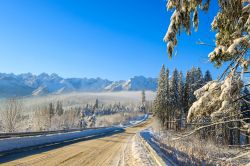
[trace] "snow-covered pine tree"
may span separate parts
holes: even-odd
[[[142,99],[142,102],[140,107],[140,111],[145,113],[146,109],[146,97],[145,90],[142,91],[142,97],[141,95]]]
[[[88,117],[88,127],[91,128],[95,127],[96,121],[96,117],[95,112],[94,114]]]
[[[205,73],[204,78],[204,82],[205,84],[210,81],[212,81],[212,77],[210,71],[208,69]]]
[[[54,105],[51,101],[51,103],[49,103],[49,110],[48,108],[49,114],[49,126],[51,129],[52,125],[52,119],[55,114],[55,110]]]
[[[198,118],[197,117],[206,115],[211,116],[213,121],[220,120],[224,117],[229,116],[235,116],[239,111],[239,98],[242,86],[242,79],[237,74],[237,70],[241,69],[241,77],[246,69],[247,71],[250,64],[248,51],[250,47],[250,0],[218,0],[219,10],[212,23],[212,30],[217,32],[216,37],[215,48],[209,55],[209,60],[217,66],[221,66],[224,62],[229,62],[229,66],[223,74],[221,78],[226,78],[222,81],[216,81],[207,83],[203,88],[196,92],[196,96],[198,100],[190,109],[188,118],[188,122]],[[172,58],[173,50],[177,43],[177,34],[184,28],[187,34],[191,34],[191,18],[196,31],[198,28],[198,11],[202,10],[207,11],[211,0],[184,0],[180,1],[172,0],[168,0],[167,6],[168,10],[174,9],[168,30],[164,38],[165,42],[167,42],[169,56]],[[237,124],[234,128],[238,128]]]
[[[158,86],[156,98],[154,104],[154,113],[158,118],[159,119],[162,126],[165,124],[165,119],[164,115],[165,115],[166,101],[165,103],[166,95],[166,79],[165,66],[163,65],[161,69],[160,74],[158,80]]]
[[[169,94],[170,98],[169,105],[170,103],[171,113],[170,111],[171,121],[176,120],[178,116],[179,118],[180,113],[179,106],[179,95],[178,88],[179,74],[177,69],[174,69],[171,79],[170,84],[170,89]]]
[[[166,93],[167,98],[166,101],[170,100],[169,99],[168,95],[169,96],[170,85],[169,82],[170,82],[169,79],[169,70],[167,67],[165,75],[166,78],[165,79]]]
[[[190,108],[192,104],[196,101],[196,98],[194,94],[195,91],[203,86],[204,84],[203,76],[201,71],[200,68],[191,67],[193,68],[190,71],[190,77],[189,81],[188,79],[190,88],[189,95],[188,104],[189,108]]]
[[[178,122],[178,129],[182,128],[181,127],[184,109],[184,89],[183,76],[182,72],[179,73],[178,86],[179,103],[178,107],[179,105],[179,110],[180,114],[179,117],[176,118],[179,119]]]
[[[191,89],[191,76],[190,71],[187,71],[186,76],[185,84],[184,89],[184,97],[183,101],[184,105],[184,113],[186,117],[188,112],[188,111],[190,107],[189,103],[190,99]]]
[[[249,64],[248,56],[244,56],[249,48],[250,46],[249,38],[250,30],[250,2],[247,0],[218,0],[219,8],[218,12],[214,19],[212,23],[212,30],[217,31],[216,38],[216,47],[213,52],[209,54],[210,61],[216,64],[216,65],[220,65],[224,62],[229,61],[234,61],[235,59],[239,59],[239,55],[241,60],[238,63],[242,65],[242,67],[247,68]],[[210,0],[184,0],[180,1],[172,0],[168,0],[167,5],[167,10],[174,10],[170,22],[167,32],[163,40],[168,43],[168,52],[170,57],[172,57],[173,50],[177,43],[177,35],[183,28],[187,34],[191,34],[191,19],[196,30],[198,29],[198,25],[199,21],[198,16],[198,11],[207,11],[209,8]]]
[[[194,90],[196,90],[200,88],[204,85],[204,81],[202,72],[200,68],[201,67],[197,67],[196,69],[195,67],[194,78],[195,76],[194,82],[194,86],[195,84]]]
[[[190,108],[194,101],[195,102],[196,100],[196,96],[195,98],[194,92],[196,89],[197,85],[196,80],[196,75],[195,77],[196,73],[196,69],[197,68],[193,67],[192,68],[190,71],[190,80],[189,85],[190,83],[190,87],[189,96],[188,105]]]
[[[170,103],[170,97],[169,92],[170,88],[169,79],[169,70],[167,67],[165,75],[165,86],[166,90],[165,94],[166,92],[165,98],[166,96],[165,101],[166,106],[165,110],[165,114],[164,116],[165,118],[166,124],[165,124],[167,129],[169,128],[170,114],[171,110]]]
[[[62,106],[62,102],[58,101],[57,100],[56,109],[55,111],[58,116],[61,116],[62,115],[64,111]]]
[[[144,89],[142,92],[142,104],[145,104],[146,100],[146,96],[145,91]]]
[[[80,123],[79,121],[81,130],[82,128],[86,128],[87,126],[87,124],[84,118],[85,118],[85,116],[84,109],[82,109],[80,113]]]
[[[97,99],[96,98],[95,103],[93,107],[94,110],[99,108],[99,100]]]

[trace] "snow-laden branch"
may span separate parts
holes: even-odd
[[[196,128],[192,131],[187,134],[180,136],[182,137],[173,138],[172,141],[176,141],[182,139],[186,137],[188,137],[194,134],[203,129],[214,126],[222,124],[230,123],[234,122],[238,122],[245,123],[244,121],[246,120],[250,120],[250,118],[241,118],[243,119],[238,119],[223,121],[217,122],[211,123],[213,124],[206,125]]]

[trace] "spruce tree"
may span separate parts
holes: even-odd
[[[95,111],[96,110],[99,108],[99,100],[97,99],[96,98],[95,103],[93,107],[93,114]]]
[[[249,56],[245,56],[250,47],[250,41],[249,43],[250,33],[250,13],[249,11],[250,7],[249,1],[243,0],[218,0],[218,4],[219,8],[217,14],[214,18],[212,25],[212,30],[216,32],[216,40],[215,42],[216,46],[214,50],[209,55],[209,60],[218,66],[222,65],[225,62],[238,62],[243,68],[247,69],[250,64],[248,60]],[[167,42],[167,47],[169,56],[172,57],[173,52],[174,48],[177,44],[177,36],[183,29],[187,34],[191,34],[192,29],[191,24],[191,20],[196,31],[198,29],[199,19],[198,11],[207,11],[209,8],[210,0],[184,0],[180,1],[172,0],[167,0],[167,9],[175,12],[173,12],[167,32],[164,38],[164,41]]]
[[[165,101],[166,97],[166,79],[165,66],[163,65],[161,69],[158,81],[158,86],[156,98],[154,103],[155,105],[155,111],[154,111],[156,116],[157,116],[160,121],[162,126],[164,125],[165,121],[164,113],[165,111],[166,105]]]
[[[62,102],[58,101],[57,100],[56,109],[55,111],[58,116],[61,116],[62,115],[64,111],[62,106]]]
[[[83,108],[80,112],[80,128],[83,129],[81,128],[86,128],[87,124],[84,118],[85,118],[85,115],[84,110]]]
[[[205,73],[204,78],[204,82],[206,83],[210,81],[212,81],[212,77],[210,71],[208,69]]]
[[[170,114],[171,110],[170,103],[170,97],[169,92],[170,88],[169,81],[169,70],[167,67],[165,75],[165,86],[166,90],[165,94],[166,92],[165,99],[165,105],[166,103],[165,114],[164,116],[165,118],[166,123],[167,121],[166,126],[168,128],[169,128]]]
[[[145,105],[146,101],[146,97],[145,90],[143,90],[142,93],[142,105]]]
[[[200,68],[191,67],[193,68],[190,71],[190,78],[189,83],[190,89],[189,94],[188,105],[190,108],[192,104],[196,101],[196,96],[195,98],[194,92],[200,88],[204,85],[204,81],[202,73]]]
[[[178,122],[178,130],[179,128],[180,130],[182,121],[184,109],[184,89],[183,76],[182,72],[179,73],[178,86],[178,90],[179,98],[178,96],[179,100],[179,104],[178,107],[179,105],[179,110],[180,114],[178,118],[179,119]]]
[[[170,90],[169,92],[170,100],[171,114],[170,112],[171,117],[171,121],[177,118],[177,115],[178,117],[180,113],[179,108],[179,97],[178,86],[179,78],[179,74],[176,68],[173,72],[170,83]]]
[[[140,110],[145,113],[146,109],[146,97],[145,90],[143,90],[142,93],[142,101]]]
[[[194,82],[195,85],[194,90],[195,91],[200,88],[204,85],[204,81],[202,72],[200,68],[198,67],[199,68],[195,68],[194,77],[195,77]]]
[[[190,71],[187,71],[186,76],[185,84],[184,89],[184,97],[183,101],[184,109],[184,113],[186,116],[190,107],[189,103],[190,99],[191,89],[191,76]]]
[[[54,106],[52,102],[50,103],[49,104],[49,111],[48,109],[49,113],[49,125],[51,129],[52,126],[52,117],[54,116],[55,112]]]

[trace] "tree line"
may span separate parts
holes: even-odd
[[[44,131],[64,129],[85,128],[89,128],[96,127],[97,118],[106,115],[111,115],[120,113],[123,114],[133,112],[144,112],[146,108],[143,108],[146,106],[131,105],[118,103],[110,104],[103,104],[97,99],[92,103],[86,104],[82,106],[67,106],[61,101],[52,101],[48,103],[44,104],[36,105],[31,108],[33,112],[29,112],[25,111],[25,106],[21,99],[17,98],[11,98],[1,102],[0,111],[0,132],[7,132],[40,131]],[[148,106],[145,100],[145,105]]]
[[[183,124],[181,119],[185,119],[188,113],[189,109],[196,100],[194,93],[195,91],[203,86],[208,82],[212,80],[212,77],[209,70],[206,71],[204,77],[201,70],[199,67],[192,67],[192,69],[188,70],[184,78],[182,71],[174,70],[170,76],[170,70],[163,65],[161,69],[158,81],[158,87],[155,101],[154,102],[154,114],[159,120],[162,126],[168,129],[173,129],[179,130]],[[177,122],[179,123],[172,123]]]
[[[168,68],[167,70],[164,65],[161,69],[158,82],[158,86],[156,98],[154,102],[154,113],[163,128],[168,129],[180,130],[181,129],[191,129],[193,133],[197,133],[201,139],[211,139],[218,144],[231,145],[249,144],[249,133],[248,126],[243,124],[249,123],[249,103],[250,99],[249,94],[249,90],[245,87],[241,92],[244,100],[239,100],[236,102],[229,102],[224,99],[229,97],[225,95],[226,90],[231,92],[230,97],[232,97],[234,91],[236,91],[235,87],[238,87],[238,84],[228,86],[224,86],[224,82],[220,83],[221,82],[212,81],[212,77],[209,71],[206,71],[204,77],[200,68],[193,68],[187,72],[184,79],[182,72],[175,69],[171,75]],[[208,112],[212,111],[221,115],[221,108],[226,108],[231,114],[223,114],[222,120],[215,119],[215,114],[212,116],[208,116]],[[204,93],[210,94],[206,98],[202,98],[202,102],[200,96]],[[223,100],[222,105],[218,104],[217,100]],[[196,117],[192,122],[188,120],[194,116]],[[240,139],[242,134],[245,138]],[[199,113],[194,111],[199,110]]]

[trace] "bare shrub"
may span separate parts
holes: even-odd
[[[45,106],[38,106],[35,108],[35,112],[33,116],[33,130],[36,131],[45,131],[49,129],[50,127],[49,122],[50,124],[49,117],[49,111],[47,107]]]
[[[66,110],[63,114],[64,115],[60,116],[61,120],[61,125],[63,129],[78,128],[80,127],[80,116],[78,110],[71,108],[70,110]]]
[[[3,126],[5,132],[14,132],[18,130],[18,125],[20,122],[22,118],[22,112],[23,106],[21,101],[15,98],[11,98],[11,99],[6,100],[3,105],[3,107],[1,113],[2,120]]]

